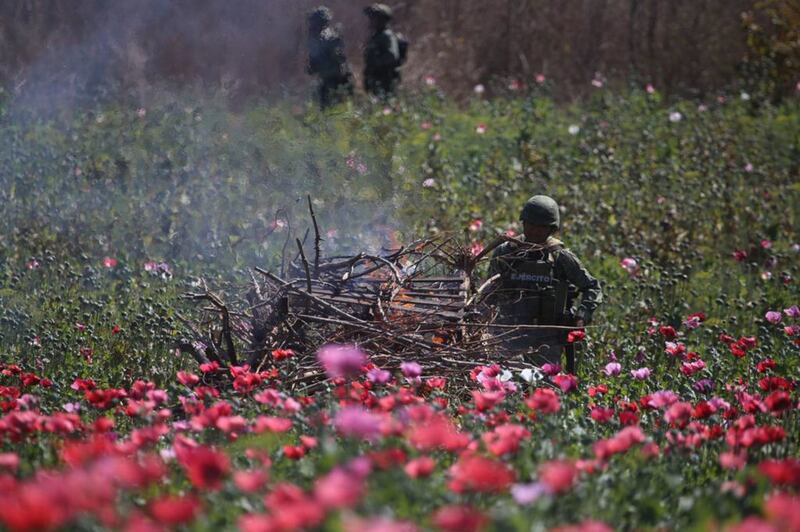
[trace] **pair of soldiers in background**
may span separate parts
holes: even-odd
[[[308,20],[309,40],[308,73],[319,77],[318,96],[321,107],[325,108],[340,101],[354,92],[353,75],[345,57],[343,40],[338,30],[331,25],[332,12],[327,7],[319,7],[309,14]],[[387,98],[393,95],[400,81],[400,68],[405,61],[408,43],[404,38],[390,29],[389,25],[392,19],[392,9],[383,4],[375,4],[364,9],[364,13],[369,18],[370,36],[364,47],[364,88],[368,94],[381,98]]]

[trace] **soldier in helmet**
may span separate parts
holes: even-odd
[[[367,93],[379,97],[387,97],[393,95],[400,81],[400,68],[406,59],[408,43],[406,39],[388,27],[392,19],[392,9],[384,4],[374,4],[364,9],[364,13],[369,18],[370,36],[365,44],[364,53],[364,87]]]
[[[490,265],[490,276],[497,276],[494,291],[488,301],[497,306],[499,323],[510,325],[571,325],[582,327],[590,322],[594,311],[602,301],[601,285],[582,265],[578,258],[553,236],[560,227],[559,207],[553,199],[544,195],[535,195],[526,202],[520,215],[524,233],[524,242],[505,242],[494,251]],[[527,356],[534,364],[560,363],[567,336],[564,329],[545,327],[518,331],[507,336],[506,347],[514,352],[527,352]],[[570,301],[575,294],[581,294],[578,301]]]
[[[344,53],[344,46],[343,41],[337,30],[331,26],[332,13],[327,7],[319,7],[311,12],[308,17],[308,49],[309,53],[307,69],[307,73],[319,76],[318,96],[321,108],[325,108],[342,100],[344,96],[353,94],[353,87],[352,74]]]

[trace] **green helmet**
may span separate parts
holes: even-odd
[[[365,14],[370,17],[374,17],[388,23],[392,19],[393,15],[392,9],[388,5],[380,3],[376,3],[369,6],[364,9]]]
[[[520,220],[529,222],[530,224],[549,226],[559,228],[560,224],[560,217],[558,204],[551,197],[544,195],[535,195],[528,199],[523,208],[520,215]]]

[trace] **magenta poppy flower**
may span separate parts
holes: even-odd
[[[782,317],[781,313],[776,311],[768,311],[765,315],[765,319],[769,322],[773,324],[777,324],[781,321]]]

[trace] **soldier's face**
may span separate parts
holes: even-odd
[[[523,230],[526,241],[539,244],[544,243],[547,239],[554,231],[553,227],[541,225],[535,225],[523,220]]]

